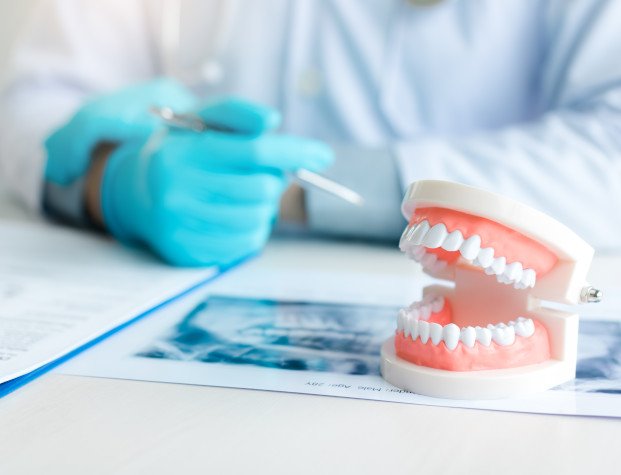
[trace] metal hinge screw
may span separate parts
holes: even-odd
[[[581,301],[584,303],[596,303],[601,301],[603,293],[602,291],[592,286],[588,286],[583,288],[581,292]]]

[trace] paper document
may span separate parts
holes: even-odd
[[[14,379],[51,362],[214,275],[216,269],[188,270],[173,269],[157,261],[146,253],[127,249],[109,239],[82,231],[73,231],[46,224],[30,223],[0,222],[0,383]]]
[[[491,401],[457,401],[425,397],[396,388],[385,382],[379,374],[379,353],[382,342],[395,331],[395,317],[398,307],[413,299],[428,280],[421,275],[408,279],[403,276],[346,271],[324,271],[306,268],[262,266],[259,259],[174,303],[59,368],[59,372],[69,374],[291,392],[429,405],[539,413],[621,417],[621,322],[588,319],[581,324],[578,372],[576,380],[549,391],[528,397]]]

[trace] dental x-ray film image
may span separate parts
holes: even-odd
[[[396,308],[388,306],[363,306],[323,303],[249,299],[214,296],[199,304],[164,335],[137,352],[138,357],[235,365],[245,365],[279,370],[323,372],[356,375],[379,375],[379,351],[384,339],[394,333]],[[579,358],[576,379],[554,389],[594,393],[617,394],[621,396],[621,322],[587,321],[581,324],[579,344]]]
[[[137,356],[240,365],[247,365],[288,370],[306,370],[358,375],[379,375],[379,348],[382,341],[392,333],[397,308],[387,307],[363,306],[218,297],[213,297],[200,304],[181,320],[166,336],[139,352]]]

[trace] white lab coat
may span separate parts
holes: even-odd
[[[206,96],[234,94],[276,107],[283,112],[285,131],[371,150],[390,150],[396,158],[402,185],[421,178],[449,179],[495,190],[537,206],[566,223],[598,248],[620,249],[621,221],[621,118],[621,2],[597,0],[445,0],[427,8],[405,0],[237,0],[46,0],[31,22],[12,58],[8,87],[4,94],[0,147],[2,177],[32,206],[39,206],[44,155],[41,143],[50,132],[68,118],[86,97],[165,74],[179,78]],[[387,193],[371,174],[357,173],[370,189],[379,196]],[[180,22],[175,20],[180,3]]]

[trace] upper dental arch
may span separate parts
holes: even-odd
[[[449,233],[445,224],[441,223],[436,224],[432,227],[426,219],[416,224],[407,226],[402,235],[400,242],[400,248],[411,258],[421,263],[423,267],[433,272],[438,272],[446,266],[447,262],[438,258],[435,254],[426,252],[425,248],[434,249],[441,248],[447,251],[459,251],[462,257],[478,267],[482,267],[487,275],[495,275],[498,282],[506,284],[513,284],[514,288],[519,289],[531,288],[535,286],[536,280],[536,273],[534,269],[524,269],[522,263],[518,261],[507,263],[504,256],[495,257],[496,251],[491,247],[481,248],[481,236],[473,234],[465,238],[460,230],[454,230]]]

